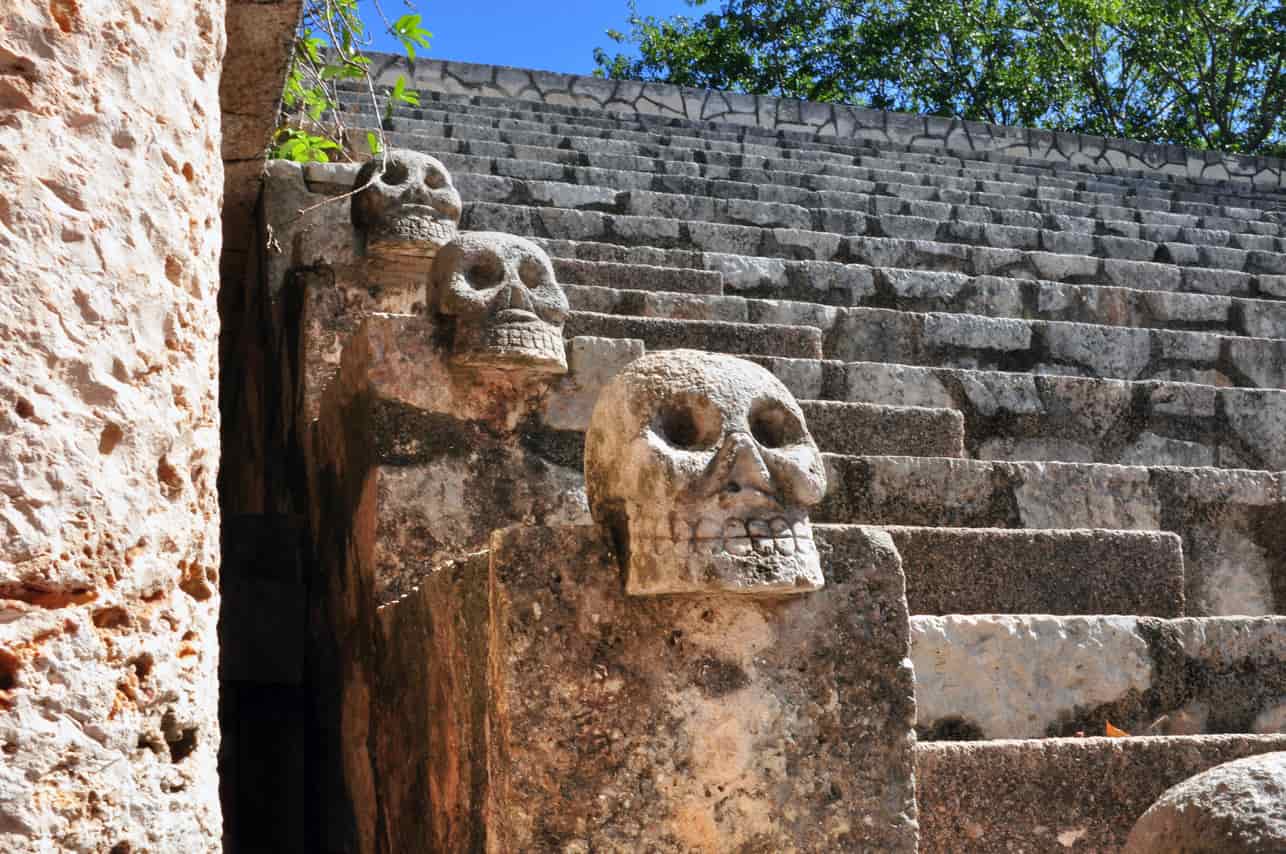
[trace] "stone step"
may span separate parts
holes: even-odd
[[[965,421],[966,457],[998,460],[1091,462],[1134,465],[1213,466],[1229,469],[1286,470],[1286,394],[1278,390],[1253,390],[1168,382],[1104,380],[1077,377],[902,366],[890,364],[756,358],[790,387],[796,397],[949,408],[962,411]]]
[[[822,334],[816,327],[676,320],[620,316],[573,310],[565,324],[564,333],[566,337],[585,336],[642,340],[647,351],[688,348],[727,353],[810,358],[819,358],[822,352]]]
[[[847,361],[870,361],[916,366],[937,366],[1043,374],[1060,374],[1101,378],[1164,380],[1250,388],[1286,388],[1286,340],[1222,336],[1210,333],[1131,328],[1071,323],[989,318],[966,314],[916,313],[884,309],[835,309],[834,324],[826,331],[825,350],[829,357]]]
[[[1020,614],[985,615],[913,616],[911,620],[911,655],[916,675],[917,731],[921,741],[1066,737],[1078,734],[1104,735],[1107,723],[1136,735],[1190,735],[1224,733],[1286,734],[1286,617],[1174,619],[1127,616],[1063,616]]]
[[[571,299],[586,310],[647,316],[682,316],[697,319],[749,322],[759,318],[801,318],[795,322],[822,322],[827,329],[836,313],[824,307],[833,305],[978,315],[987,317],[1082,323],[1111,326],[1196,331],[1263,338],[1286,338],[1286,302],[1076,285],[999,277],[835,264],[831,262],[794,262],[708,254],[702,262],[728,270],[703,271],[619,263],[563,274],[562,269],[599,263],[553,257]],[[724,293],[705,291],[695,298],[690,276],[713,272]],[[812,270],[819,276],[815,287],[808,279]]]
[[[1286,605],[1286,546],[1286,473],[1200,468],[1145,467],[1071,463],[1006,462],[920,457],[827,456],[828,492],[811,517],[821,523],[975,528],[1165,530],[1183,537],[1186,613],[1191,616],[1261,615],[1280,612]]]
[[[1224,762],[1262,753],[1286,750],[1286,736],[1211,735],[1197,736],[1106,738],[1101,737],[918,744],[915,752],[920,851],[924,854],[1011,854],[1065,854],[1069,851],[1119,852],[1135,822],[1167,788]]]
[[[394,107],[393,127],[410,122],[433,121],[499,129],[552,132],[563,135],[646,140],[727,149],[730,143],[757,145],[767,148],[812,150],[848,154],[876,153],[921,166],[972,167],[1055,180],[1086,181],[1111,189],[1126,187],[1156,194],[1184,192],[1239,200],[1280,198],[1286,202],[1284,194],[1258,191],[1238,182],[1198,180],[1125,170],[1120,174],[1105,174],[1084,168],[1051,163],[1044,160],[962,151],[935,153],[882,141],[838,139],[788,131],[767,131],[755,128],[604,112],[595,115],[583,109],[552,113],[528,102],[477,98],[452,100],[452,96],[433,98],[420,108]],[[373,125],[374,117],[368,98],[344,98],[345,104],[361,124]]]
[[[1020,182],[1013,176],[924,172],[905,165],[869,157],[822,160],[652,147],[588,138],[506,134],[507,139],[525,139],[527,143],[444,137],[430,133],[389,132],[385,137],[388,144],[432,152],[454,172],[504,179],[558,182],[610,187],[618,190],[655,191],[770,201],[807,199],[826,200],[820,207],[852,207],[854,194],[885,199],[865,203],[878,212],[884,207],[906,208],[887,197],[920,203],[925,210],[935,203],[995,209],[994,219],[1030,220],[1025,212],[1062,217],[1054,223],[1063,228],[1088,228],[1083,218],[1120,223],[1126,237],[1136,232],[1131,224],[1154,226],[1150,237],[1176,239],[1178,234],[1165,228],[1194,228],[1246,234],[1248,245],[1257,247],[1255,234],[1270,240],[1283,235],[1282,216],[1274,210],[1170,199],[1166,197]],[[1197,236],[1208,242],[1227,239],[1214,234]]]
[[[808,427],[822,451],[846,454],[919,454],[940,457],[963,457],[963,417],[954,410],[937,408],[888,406],[830,401],[799,400]]]
[[[908,603],[911,615],[978,614],[1123,614],[1173,618],[1184,615],[1184,565],[1180,538],[1172,533],[1110,530],[1026,530],[889,526],[885,528],[898,548],[906,578]]]
[[[970,314],[924,313],[878,308],[836,308],[797,302],[625,291],[602,288],[566,286],[573,309],[616,315],[702,321],[815,326],[823,333],[826,357],[844,360],[1129,379],[1174,380],[1224,386],[1281,388],[1286,382],[1286,340],[1225,336],[1207,333],[984,317]]]
[[[787,259],[537,238],[553,257],[656,268],[673,266],[717,272],[723,276],[724,295],[773,299],[823,305],[895,308],[912,311],[944,311],[992,316],[1201,331],[1215,331],[1266,338],[1286,337],[1286,302],[1100,285],[1069,284],[1047,280],[887,267],[872,267],[861,264]],[[715,301],[712,310],[739,313],[736,302]],[[637,282],[635,273],[623,273],[623,277]],[[607,285],[628,290],[634,285]]]
[[[557,280],[566,286],[597,288],[607,287],[633,291],[661,291],[670,295],[679,294],[707,297],[723,293],[723,276],[719,271],[688,268],[580,260],[574,258],[552,257]],[[703,319],[728,319],[712,317]]]
[[[946,457],[961,457],[963,452],[963,420],[959,412],[948,408],[893,406],[855,402],[800,399],[800,404],[810,431],[822,451],[839,453],[923,454]],[[588,428],[590,417],[603,385],[644,351],[643,341],[581,336],[568,341],[569,374],[546,395],[540,418],[543,428],[562,434],[576,448],[571,454],[579,468],[582,438],[578,436]]]
[[[498,179],[497,192],[466,192],[466,221],[471,207],[484,206],[494,215],[497,206],[530,211],[552,229],[559,220],[594,234],[608,232],[612,222],[633,221],[638,229],[636,243],[659,239],[659,245],[675,245],[682,235],[673,234],[676,221],[687,234],[687,243],[703,250],[792,257],[800,250],[816,260],[858,260],[865,240],[911,241],[941,247],[936,254],[974,248],[1054,257],[1044,262],[1049,267],[1064,258],[1079,271],[1096,260],[1151,263],[1195,271],[1190,277],[1196,284],[1185,289],[1203,292],[1228,285],[1206,284],[1212,272],[1275,277],[1286,275],[1286,257],[1279,238],[1255,237],[1272,245],[1270,250],[1169,242],[1163,243],[1105,234],[966,221],[949,205],[940,219],[922,215],[874,214],[842,209],[808,209],[798,205],[626,191],[552,182],[537,182],[539,197],[526,192],[509,192],[508,179]]]
[[[621,190],[576,182],[519,179],[467,173],[457,176],[457,185],[464,198],[478,202],[597,211],[617,214],[854,235],[867,235],[1144,261],[1157,261],[1181,266],[1256,272],[1268,275],[1286,275],[1286,238],[1166,225],[1142,225],[1132,222],[1040,213],[1036,211],[907,199],[899,196],[850,193],[780,192],[772,194],[790,201],[766,201],[729,195],[721,188],[718,195],[687,195],[677,191]],[[767,184],[756,187],[763,196]]]
[[[1038,198],[1079,201],[1138,209],[1218,216],[1280,225],[1279,213],[1286,205],[1283,200],[1258,194],[1243,197],[1149,188],[1139,183],[1105,182],[1096,176],[1086,179],[967,164],[938,164],[905,160],[882,152],[836,152],[819,149],[756,145],[752,143],[602,131],[551,133],[548,128],[532,131],[403,119],[385,134],[387,140],[411,140],[407,146],[479,156],[507,157],[506,148],[515,146],[548,162],[567,162],[555,152],[576,151],[585,156],[576,160],[580,165],[643,171],[691,172],[695,163],[718,167],[812,173],[827,172],[850,177],[1018,195],[1033,191]]]
[[[512,170],[520,175],[491,174],[507,167],[505,160],[447,157],[461,193],[468,200],[604,210],[610,212],[851,232],[906,231],[912,225],[885,217],[910,216],[943,224],[953,221],[1067,233],[1042,237],[1046,242],[1093,247],[1093,237],[1103,237],[1106,246],[1137,254],[1152,246],[1148,260],[1161,251],[1180,257],[1200,252],[1200,246],[1280,253],[1286,248],[1286,240],[1267,227],[1254,234],[1242,229],[1275,224],[1235,220],[1233,229],[1199,227],[1202,218],[1097,204],[1087,204],[963,189],[944,189],[918,184],[819,177],[803,183],[817,187],[721,180],[699,177],[560,165],[536,178],[522,177],[534,171],[528,160]],[[1230,225],[1225,216],[1217,224]]]
[[[842,235],[835,233],[608,214],[594,211],[475,202],[466,205],[462,226],[474,230],[497,230],[546,239],[604,243],[782,259],[849,262],[866,266],[1038,279],[1075,284],[1091,283],[1153,291],[1180,291],[1242,297],[1273,297],[1286,283],[1286,276],[1150,262],[1053,253],[1042,251],[897,238]]]

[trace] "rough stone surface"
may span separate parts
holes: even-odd
[[[823,461],[796,400],[775,377],[758,365],[728,356],[682,350],[645,355],[627,366],[604,387],[592,414],[585,447],[586,489],[594,519],[610,528],[627,570],[627,591],[634,595],[728,591],[767,595],[804,593],[823,583],[807,510],[820,500],[826,489]]]
[[[221,831],[217,778],[217,641],[219,542],[215,480],[219,464],[216,295],[220,243],[219,200],[223,184],[217,92],[224,45],[224,4],[218,0],[137,3],[16,0],[5,5],[0,45],[0,365],[0,849],[11,852],[218,851]]]
[[[1286,851],[1286,753],[1278,752],[1240,759],[1217,766],[1171,788],[1138,820],[1123,849],[1123,854],[1261,854],[1265,852]]]
[[[1286,749],[1286,736],[1238,736],[1095,738],[920,744],[916,750],[917,793],[920,809],[921,853],[936,854],[965,850],[979,854],[1094,852],[1119,852],[1136,821],[1166,789],[1191,776],[1228,761]]]
[[[912,656],[917,673],[918,729],[926,738],[1032,738],[1105,733],[1107,723],[1134,734],[1190,734],[1240,732],[1281,733],[1271,718],[1286,696],[1286,621],[1281,618],[1220,618],[1165,620],[1119,616],[974,615],[937,617],[921,616],[912,619]]]
[[[325,621],[313,641],[326,652],[316,677],[324,694],[319,700],[325,731],[336,735],[326,743],[327,811],[334,817],[328,843],[339,850],[386,851],[377,847],[377,786],[382,773],[368,747],[375,704],[390,689],[379,684],[376,607],[416,590],[438,565],[486,547],[492,530],[512,524],[581,525],[590,522],[580,472],[580,442],[566,443],[560,433],[540,428],[537,413],[555,377],[552,373],[482,369],[456,363],[435,322],[422,315],[370,314],[344,347],[340,369],[320,404],[309,483],[313,537],[324,583],[316,604]]]
[[[1184,568],[1181,541],[1174,533],[1130,531],[1020,530],[888,527],[899,551],[907,578],[909,606],[912,614],[1125,614],[1175,618],[1184,614]]]
[[[1280,612],[1282,553],[1279,545],[1286,506],[1281,473],[1234,470],[1001,462],[909,457],[850,457],[827,454],[828,492],[812,515],[820,522],[974,528],[1167,530],[1183,537],[1186,613],[1194,615],[1263,615]]]
[[[906,662],[905,607],[897,558],[888,537],[869,529],[836,530],[819,542],[827,577],[825,588],[809,596],[769,599],[732,596],[628,597],[607,536],[592,528],[516,529],[496,534],[489,553],[437,571],[417,592],[380,610],[382,672],[372,745],[379,754],[376,810],[390,850],[725,852],[916,851],[916,813],[912,795],[911,674]]]
[[[434,565],[486,546],[492,530],[514,524],[577,524],[587,519],[579,456],[558,447],[557,436],[545,436],[534,419],[554,377],[545,371],[480,370],[457,364],[432,321],[416,316],[376,314],[368,318],[346,346],[339,374],[324,398],[317,434],[314,525],[318,531],[352,529],[355,541],[345,557],[366,580],[376,601],[384,602],[410,591]],[[350,489],[358,505],[343,503]]]

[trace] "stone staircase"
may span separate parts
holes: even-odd
[[[906,572],[918,712],[917,768],[921,851],[1111,851],[1164,788],[1221,761],[1286,746],[1286,618],[1286,461],[1286,190],[1237,181],[966,150],[922,140],[870,140],[545,102],[528,93],[510,96],[424,92],[420,109],[397,108],[384,123],[388,144],[432,153],[450,169],[466,205],[461,227],[534,237],[552,256],[572,308],[565,335],[640,339],[648,351],[687,347],[741,355],[767,366],[799,398],[829,467],[829,490],[814,523],[885,526],[899,549]],[[370,126],[379,119],[355,92],[341,104],[351,127]],[[1104,738],[1109,723],[1132,736]]]

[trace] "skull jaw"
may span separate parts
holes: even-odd
[[[765,597],[803,594],[821,589],[825,585],[816,549],[789,555],[766,555],[755,553],[743,556],[729,554],[701,555],[642,551],[632,547],[627,560],[626,593],[633,596],[727,593]]]
[[[471,334],[463,334],[459,331],[451,360],[454,365],[472,369],[512,371],[520,371],[536,374],[565,374],[568,369],[561,329],[543,322],[501,324],[484,327]]]
[[[457,237],[458,229],[455,222],[430,215],[414,213],[404,213],[388,217],[367,227],[366,245],[368,254],[408,256],[427,259],[433,259],[439,250]]]

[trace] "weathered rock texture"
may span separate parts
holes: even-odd
[[[1263,854],[1286,850],[1286,753],[1279,752],[1236,760],[1213,768],[1171,788],[1143,815],[1130,834],[1122,854]]]
[[[221,1],[16,0],[5,4],[0,43],[0,356],[0,849],[12,852],[217,851],[221,834],[216,773],[216,686],[219,543],[215,481],[218,465],[216,301],[222,171],[217,93],[224,42],[224,5]]]
[[[971,854],[1094,852],[1119,852],[1138,817],[1170,786],[1223,762],[1286,748],[1286,736],[1188,736],[1164,738],[1092,738],[918,745],[916,766],[922,852],[936,854],[965,851]]]
[[[372,730],[372,708],[390,688],[376,665],[376,606],[412,592],[439,564],[487,547],[492,530],[514,524],[588,524],[578,453],[559,447],[558,437],[539,429],[538,411],[554,376],[548,373],[482,372],[452,364],[452,351],[433,321],[423,316],[371,314],[347,342],[338,374],[320,403],[311,486],[313,529],[322,580],[315,594],[325,625],[316,638],[326,652],[318,679],[324,716],[335,734],[326,749],[336,751],[327,764],[337,778],[337,796],[329,810],[347,817],[334,836],[361,852],[412,850],[416,848],[378,848],[380,816],[375,788],[383,776],[370,750],[370,737],[394,737],[396,729]]]
[[[921,734],[932,738],[1023,738],[1105,734],[1107,723],[1138,735],[1188,735],[1204,733],[1281,733],[1286,709],[1286,619],[1271,617],[1254,619],[1218,618],[1166,620],[1120,616],[1070,617],[1025,614],[1012,615],[913,617],[911,631]]]
[[[387,851],[730,852],[916,851],[916,815],[912,792],[912,681],[906,662],[905,603],[898,559],[886,534],[865,528],[831,529],[819,543],[827,579],[823,590],[796,597],[769,599],[735,596],[629,597],[605,531],[588,528],[512,529],[494,536],[491,551],[439,570],[410,596],[382,608],[372,745],[379,830]]]

